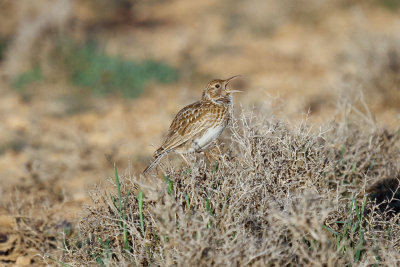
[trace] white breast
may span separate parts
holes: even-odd
[[[208,147],[214,140],[218,138],[224,129],[225,128],[224,124],[216,127],[210,128],[200,137],[194,140],[194,141],[190,149],[190,153],[191,152],[202,150]]]

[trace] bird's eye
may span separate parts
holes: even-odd
[[[217,84],[216,83],[215,88],[219,89],[217,88],[220,88],[220,86],[221,85]]]

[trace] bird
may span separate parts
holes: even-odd
[[[201,100],[186,106],[177,113],[170,126],[165,139],[162,144],[154,153],[152,162],[146,167],[142,173],[145,176],[155,167],[164,156],[171,152],[177,153],[188,163],[183,154],[194,153],[202,153],[206,149],[212,145],[225,129],[232,117],[233,105],[233,93],[242,92],[238,90],[231,90],[227,88],[228,83],[241,75],[237,75],[226,79],[215,79],[210,81],[206,86],[203,91]]]

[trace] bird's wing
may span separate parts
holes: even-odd
[[[217,106],[206,103],[199,101],[185,107],[178,112],[170,126],[167,136],[161,147],[157,150],[155,154],[158,155],[166,151],[172,150],[182,145],[202,131],[211,127],[212,127],[216,119],[223,116],[223,107],[219,108],[214,108]]]

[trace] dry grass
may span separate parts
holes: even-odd
[[[400,132],[389,132],[368,124],[359,116],[351,117],[344,107],[342,115],[347,119],[317,131],[302,123],[294,127],[273,118],[259,119],[253,114],[242,115],[231,127],[231,140],[220,146],[222,163],[219,167],[207,164],[201,156],[191,156],[192,165],[175,168],[168,163],[163,168],[164,180],[155,176],[148,180],[142,180],[129,173],[114,181],[111,194],[98,189],[92,192],[93,204],[87,208],[87,213],[79,224],[77,237],[67,239],[61,261],[74,266],[85,264],[97,264],[108,266],[147,265],[206,266],[248,265],[263,266],[267,265],[330,266],[381,264],[392,266],[399,264],[400,214],[387,209],[399,207],[398,181],[400,172]],[[379,188],[391,186],[392,194],[386,197]],[[387,199],[391,199],[391,203],[375,203]],[[385,204],[386,210],[378,208]]]
[[[62,204],[65,200],[64,196],[54,184],[56,179],[54,179],[49,183],[45,183],[38,181],[33,185],[16,185],[11,198],[7,199],[7,203],[0,206],[0,260],[3,264],[7,264],[21,266],[43,265],[43,259],[40,255],[52,251],[56,251],[62,244],[60,236],[60,232],[67,231],[72,226],[67,220],[61,219],[57,212],[62,208]]]

